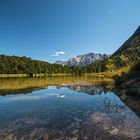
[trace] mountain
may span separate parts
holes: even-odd
[[[125,67],[125,72],[124,69],[120,76],[116,76],[115,81],[116,85],[123,86],[121,87],[125,88],[126,92],[127,93],[131,94],[140,95],[140,26],[139,26],[132,36],[112,55],[111,59],[115,61],[116,59],[121,58],[120,60],[123,62],[121,66],[122,66],[123,70]],[[128,70],[127,68],[128,66]]]
[[[82,67],[93,63],[97,60],[102,60],[108,57],[108,55],[104,54],[96,53],[98,54],[92,53],[86,53],[88,54],[80,55],[79,55],[70,59],[66,62],[65,63],[66,66],[78,66]]]
[[[64,66],[65,65],[65,61],[58,60],[53,64],[56,64]]]
[[[117,69],[118,68],[119,68],[127,66],[131,66],[137,63],[138,62],[140,62],[140,26],[139,26],[134,33],[128,40],[123,43],[125,44],[121,44],[123,45],[115,52],[114,53],[110,58],[111,61],[113,61]]]
[[[134,48],[140,47],[140,26],[139,26],[134,33],[129,39],[125,41],[123,45],[115,52],[114,53],[112,56],[116,56],[120,54],[125,53],[125,51],[131,48],[132,49],[136,49]]]
[[[95,63],[88,65],[86,68],[88,73],[89,72],[99,72],[112,71],[125,70],[125,72],[132,68],[131,67],[139,62],[140,62],[140,26],[139,26],[130,38],[123,43],[121,47],[112,54],[109,58],[99,61],[93,62]]]
[[[79,66],[83,67],[86,66],[87,72],[99,72],[110,71],[120,69],[130,65],[132,65],[138,61],[140,61],[140,26],[139,26],[130,38],[123,43],[119,49],[114,52],[111,56],[104,54],[96,53],[98,54],[92,53],[88,53],[83,55],[79,55],[70,59],[64,63],[65,62],[55,62],[55,64],[58,64],[68,66]]]

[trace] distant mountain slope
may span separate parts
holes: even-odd
[[[64,66],[65,62],[65,61],[58,60],[53,64],[56,64]]]
[[[91,53],[86,53],[88,54],[80,55],[79,55],[70,59],[66,62],[65,63],[66,66],[80,66],[80,67],[88,65],[93,63],[97,60],[102,60],[108,57],[108,55],[104,54],[97,53],[99,54]]]
[[[140,61],[140,26],[139,26],[132,36],[126,41],[125,42],[111,57],[110,60],[114,62],[116,66],[116,67],[120,68],[118,67],[122,67],[135,64],[136,63],[139,61]]]
[[[127,69],[131,68],[134,65],[140,61],[140,26],[139,26],[132,36],[126,41],[124,43],[117,51],[113,53],[113,55],[106,59],[99,61],[96,62],[92,64],[87,66],[86,68],[88,72],[98,72],[111,71],[120,69],[124,68],[122,69],[129,68]]]
[[[134,48],[139,46],[140,48],[140,26],[139,26],[132,36],[126,41],[124,43],[116,52],[113,52],[115,53],[111,56],[114,56],[119,55],[119,54],[124,52],[126,50],[131,48],[134,49]]]

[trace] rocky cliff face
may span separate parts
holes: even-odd
[[[66,66],[85,66],[93,63],[97,60],[102,60],[108,57],[108,55],[104,54],[97,53],[99,54],[91,53],[87,53],[89,54],[79,55],[70,59],[66,62],[65,63]]]

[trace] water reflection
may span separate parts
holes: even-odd
[[[91,82],[93,77],[88,80],[82,78],[82,83],[77,77],[77,80],[71,79],[68,83],[63,79],[63,84],[56,84],[56,86],[47,86],[48,81],[47,83],[40,87],[31,88],[31,94],[22,94],[20,93],[15,95],[11,94],[4,96],[0,96],[0,140],[113,140],[127,140],[140,139],[140,120],[138,116],[120,100],[119,96],[116,95],[112,90],[110,82],[108,84],[104,82],[100,84],[95,84]],[[128,96],[120,98],[123,98],[128,100]],[[32,85],[29,82],[28,85]],[[20,91],[20,88],[17,90]],[[75,83],[72,82],[75,81]]]
[[[79,84],[75,84],[73,85],[67,85],[63,86],[65,85],[61,86],[57,86],[59,87],[57,88],[66,87],[77,92],[81,92],[86,93],[91,95],[95,95],[100,94],[103,92],[105,92],[105,93],[109,91],[109,88],[108,90],[106,86],[108,85],[101,85],[103,86],[99,85],[88,84],[86,85]]]
[[[76,83],[83,84],[93,84],[91,83],[98,84],[110,84],[112,87],[113,80],[111,79],[106,78],[97,76],[92,76],[87,75],[83,76],[53,76],[47,77],[41,78],[43,77],[26,78],[6,78],[0,79],[0,94],[7,95],[5,94],[22,93],[30,93],[35,90],[39,90],[41,88],[45,88],[52,85],[63,85],[78,84]]]

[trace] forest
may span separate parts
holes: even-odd
[[[57,74],[61,73],[76,74],[81,74],[82,72],[82,70],[78,67],[71,67],[63,66],[55,64],[51,64],[47,62],[37,60],[33,60],[30,58],[24,56],[22,57],[14,56],[10,56],[0,55],[0,74],[38,74],[42,73],[49,74]]]

